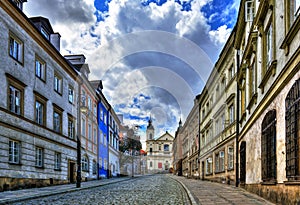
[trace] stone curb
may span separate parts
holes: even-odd
[[[56,195],[60,194],[69,193],[73,192],[87,189],[92,188],[103,186],[110,184],[118,183],[123,181],[127,181],[135,178],[128,177],[121,179],[117,179],[109,181],[103,182],[103,183],[87,185],[88,186],[78,188],[74,187],[75,188],[70,188],[66,187],[65,189],[53,190],[42,193],[34,193],[27,195],[29,196],[24,196],[6,199],[0,199],[0,205],[2,205],[19,202],[27,200],[35,199],[40,197],[44,197]],[[63,186],[65,185],[60,185]]]
[[[187,193],[187,194],[192,205],[199,205],[199,203],[197,203],[194,197],[190,191],[184,184],[184,183],[169,175],[169,177],[180,183]]]

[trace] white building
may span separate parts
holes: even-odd
[[[161,136],[155,139],[154,137],[155,135],[155,130],[152,124],[152,122],[151,117],[148,123],[148,124],[146,132],[147,138],[146,142],[147,160],[147,167],[148,173],[154,173],[162,171],[169,171],[173,166],[173,154],[172,150],[174,137],[167,132],[165,133]]]

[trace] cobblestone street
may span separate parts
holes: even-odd
[[[125,205],[174,205],[178,204],[183,205],[194,204],[209,205],[220,204],[224,205],[228,204],[243,205],[271,205],[272,203],[254,194],[248,192],[241,188],[238,188],[231,185],[209,182],[210,181],[195,180],[168,174],[161,174],[159,175],[150,175],[134,177],[106,179],[87,182],[83,182],[81,188],[75,188],[74,184],[54,186],[41,188],[19,190],[15,191],[0,192],[0,204],[27,205],[75,205],[86,204],[90,205],[99,204],[116,205],[120,204]]]
[[[89,189],[51,196],[36,199],[15,203],[15,205],[51,205],[88,204],[99,204],[115,205],[120,204],[124,205],[141,204],[168,204],[172,205],[181,204],[190,204],[187,194],[182,185],[175,180],[165,175],[155,175],[151,176],[148,176],[136,178],[130,180]]]

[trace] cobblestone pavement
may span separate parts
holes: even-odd
[[[179,177],[171,174],[171,177],[182,183],[189,191],[193,195],[195,200],[197,204],[206,205],[228,205],[226,204],[235,205],[269,205],[274,204],[262,198],[257,195],[250,193],[241,188],[230,185],[199,180],[192,179],[188,179],[184,177]]]
[[[71,205],[89,204],[93,205],[95,204],[108,205],[153,205],[157,204],[162,205],[190,204],[189,198],[183,186],[177,181],[166,175],[153,175],[149,176],[140,177],[121,182],[93,188],[73,192],[69,193],[59,194],[51,196],[19,202],[11,204],[20,205]]]

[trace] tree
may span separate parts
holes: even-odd
[[[127,164],[132,163],[133,157],[139,154],[141,149],[142,149],[142,145],[140,141],[140,136],[137,135],[136,130],[137,132],[137,127],[129,128],[127,125],[125,128],[124,126],[123,135],[121,139],[120,137],[119,146],[119,160],[121,171],[122,173],[127,172],[126,170]]]

